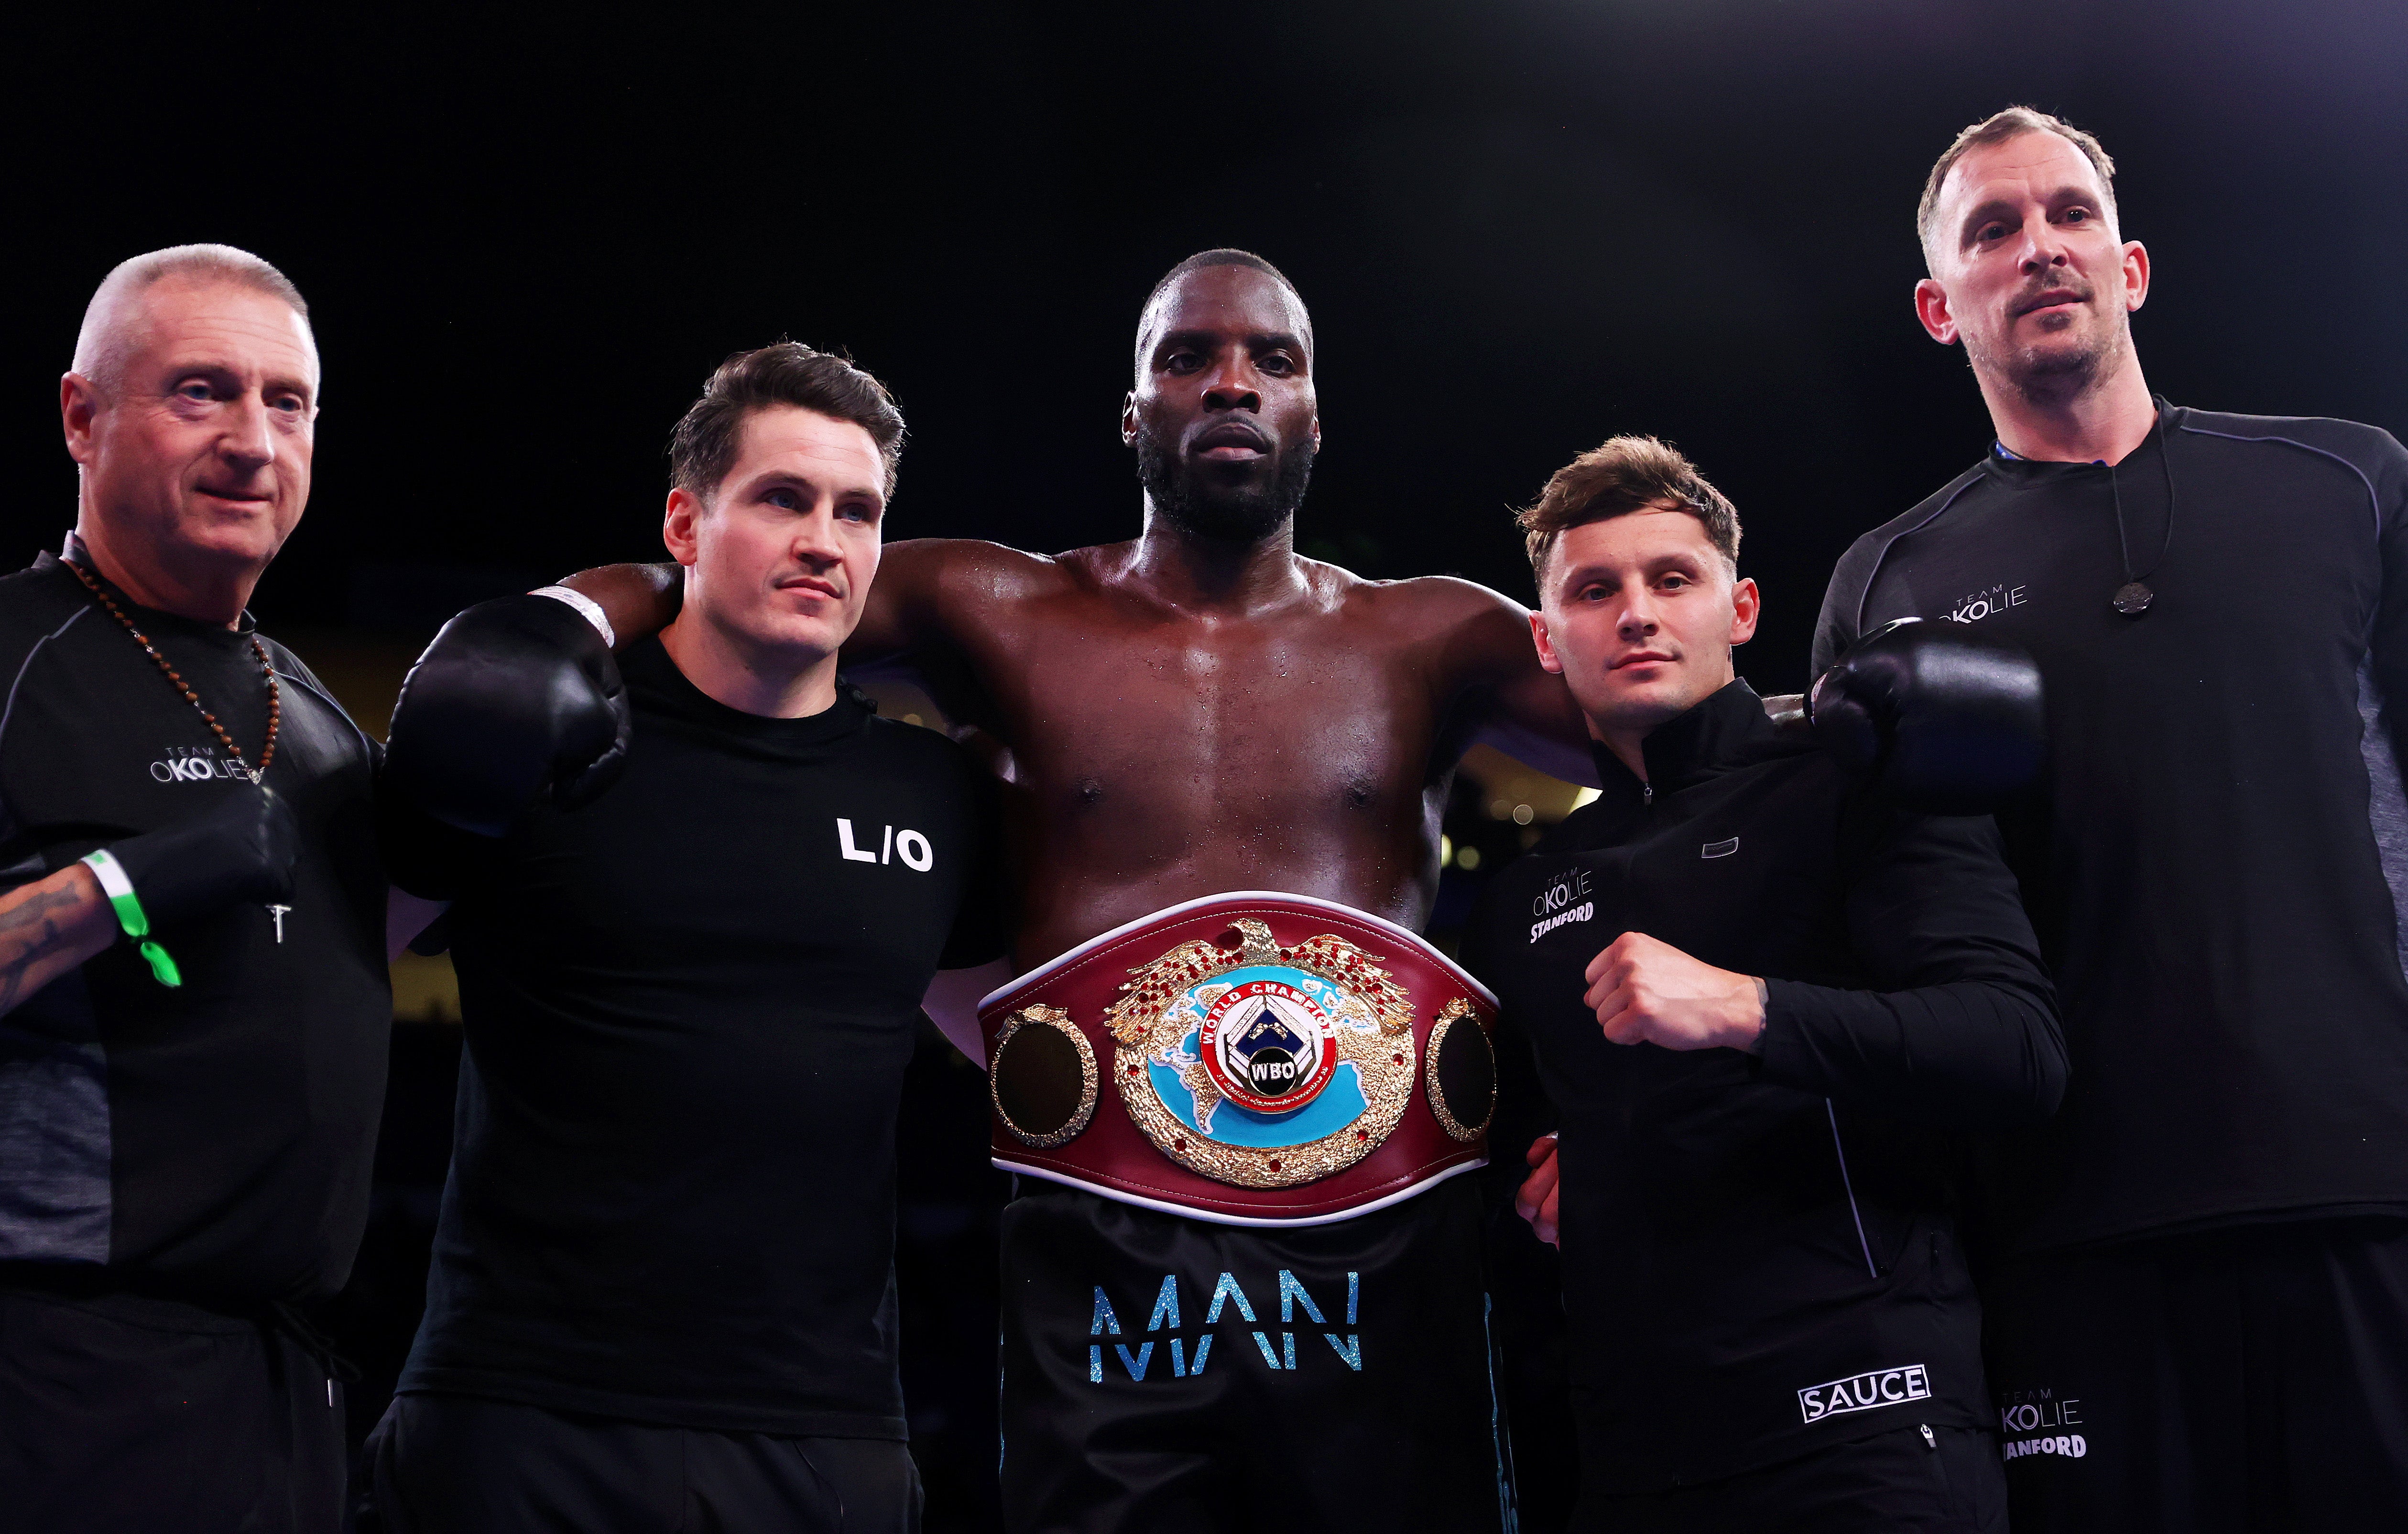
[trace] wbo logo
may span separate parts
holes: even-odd
[[[1200,1034],[1209,1042],[1202,1058],[1213,1083],[1228,1100],[1257,1112],[1278,1112],[1303,1106],[1317,1097],[1334,1073],[1338,1061],[1334,1024],[1315,994],[1277,979],[1260,978],[1233,986],[1210,1004]]]
[[[1245,915],[1230,923],[1241,940],[1236,952],[1202,939],[1181,944],[1132,973],[1104,1018],[1115,1040],[1111,1074],[1128,1116],[1157,1150],[1191,1171],[1244,1188],[1284,1188],[1340,1173],[1378,1150],[1399,1121],[1414,1089],[1418,1066],[1412,997],[1374,955],[1327,932],[1283,948],[1261,919]]]
[[[1346,1054],[1340,1030],[1369,1032],[1379,1026],[1361,1001],[1326,978],[1287,964],[1243,966],[1183,993],[1165,1014],[1179,1032],[1146,1056],[1144,1068],[1155,1097],[1180,1126],[1218,1144],[1280,1151],[1304,1146],[1347,1128],[1371,1108],[1362,1068]]]

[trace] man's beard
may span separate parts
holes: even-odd
[[[2128,336],[2121,310],[2094,323],[2076,339],[2060,335],[2045,338],[2044,344],[2016,345],[1996,351],[1972,344],[1969,335],[1968,359],[1978,371],[2000,378],[2027,399],[2038,403],[2054,403],[2080,396],[2106,380],[2114,371]]]
[[[1140,426],[1135,441],[1140,480],[1152,506],[1171,523],[1195,536],[1217,541],[1253,544],[1269,536],[1292,517],[1305,495],[1314,454],[1311,442],[1291,443],[1280,450],[1269,484],[1224,485],[1211,482],[1179,453],[1174,444],[1165,442],[1148,427]]]

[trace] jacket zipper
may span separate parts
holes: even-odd
[[[1859,1241],[1870,1276],[1878,1280],[1880,1272],[1870,1250],[1870,1244],[1862,1223],[1861,1212],[1855,1195],[1836,1119],[1836,1111],[1828,1096],[1825,1100],[1839,1166]]]

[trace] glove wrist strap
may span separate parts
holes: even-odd
[[[104,848],[79,860],[93,870],[126,935],[136,941],[137,951],[150,965],[155,979],[164,986],[178,987],[182,982],[177,965],[159,943],[150,939],[150,925],[132,883],[120,863]]]
[[[567,606],[583,617],[599,634],[606,648],[616,649],[616,636],[605,611],[596,602],[573,589],[558,584],[537,589],[529,595],[553,599]]]

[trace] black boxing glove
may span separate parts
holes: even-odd
[[[524,595],[487,601],[461,612],[441,629],[406,679],[392,719],[380,788],[444,824],[490,838],[504,834],[545,796],[568,809],[589,802],[609,787],[623,768],[633,719],[620,673],[601,635],[577,609],[549,596]]]
[[[238,901],[282,904],[291,898],[293,867],[299,849],[299,827],[288,803],[264,785],[234,794],[212,810],[182,824],[111,844],[106,851],[124,874],[152,927],[169,926]]]
[[[1896,620],[1867,634],[1815,681],[1808,699],[1815,741],[1852,772],[1906,808],[1936,814],[1978,814],[1995,810],[2036,781],[2046,751],[2042,680],[2036,664],[2020,649],[1973,635],[1962,624]]]
[[[93,870],[127,936],[135,940],[162,984],[181,985],[180,972],[151,934],[235,903],[281,904],[291,899],[294,866],[299,849],[299,829],[289,805],[263,785],[230,796],[209,811],[177,825],[116,842],[81,859]]]

